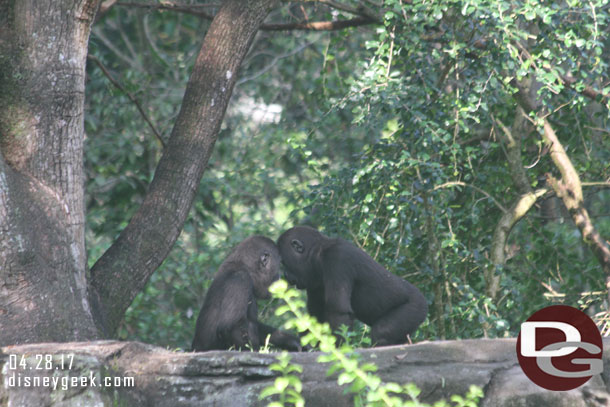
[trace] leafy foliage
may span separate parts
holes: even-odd
[[[606,0],[549,2],[474,0],[410,1],[386,0],[372,11],[381,16],[382,24],[335,32],[261,32],[246,62],[193,208],[178,244],[131,307],[120,330],[120,337],[188,349],[197,313],[214,272],[233,246],[254,232],[275,237],[292,224],[308,222],[331,234],[352,240],[390,270],[417,285],[432,304],[430,317],[413,339],[513,336],[524,319],[544,305],[559,302],[588,309],[604,318],[606,292],[603,272],[557,200],[549,218],[545,210],[554,198],[546,196],[510,233],[505,262],[495,269],[502,278],[497,298],[487,297],[484,273],[492,264],[489,253],[498,219],[521,193],[514,182],[499,124],[511,128],[518,115],[516,92],[520,83],[531,82],[583,182],[607,182],[610,176],[608,87],[609,7]],[[88,244],[90,264],[111,244],[140,203],[163,148],[128,97],[114,86],[95,64],[89,64],[87,88],[86,147]],[[174,13],[150,13],[117,6],[94,27],[90,50],[140,103],[161,135],[168,138],[190,69],[208,23],[194,16]],[[557,173],[533,121],[519,133],[521,159],[529,187],[540,188],[546,173]],[[602,184],[585,186],[586,204],[602,237],[610,236],[609,189]],[[302,17],[301,5],[288,5],[273,14],[273,19]],[[324,19],[333,17],[328,9],[319,4],[305,11]],[[265,318],[276,325],[283,321],[272,313],[274,302],[262,307]],[[366,347],[366,326],[361,326],[354,340]],[[587,97],[585,89],[597,90],[597,97]]]
[[[603,274],[600,266],[589,253],[584,261],[576,254],[582,247],[572,225],[551,222],[532,215],[513,232],[511,261],[503,267],[501,301],[492,303],[486,297],[483,271],[490,266],[489,250],[496,222],[518,193],[507,171],[504,145],[498,141],[494,118],[510,123],[516,119],[516,81],[525,79],[539,81],[538,95],[558,123],[577,166],[590,179],[608,179],[608,149],[598,148],[594,160],[589,146],[603,142],[599,131],[580,125],[594,118],[601,129],[608,129],[608,100],[603,107],[578,93],[586,80],[599,85],[606,81],[607,63],[599,57],[607,50],[608,38],[597,28],[608,20],[607,2],[590,3],[570,2],[570,8],[529,2],[466,1],[414,2],[386,1],[384,25],[366,45],[375,54],[363,64],[363,74],[346,79],[352,89],[336,109],[351,111],[353,126],[362,126],[378,138],[365,147],[358,160],[335,171],[319,172],[325,179],[306,192],[307,212],[312,218],[312,222],[337,235],[350,236],[394,272],[409,279],[428,293],[436,308],[430,324],[419,331],[423,337],[514,336],[520,322],[538,308],[558,299],[577,306],[584,287],[592,287],[599,297],[586,301],[588,306],[603,299]],[[557,172],[548,157],[541,157],[541,141],[533,131],[522,136],[524,159],[535,164],[526,174],[533,188],[547,172]],[[591,194],[591,204],[600,212],[599,202],[607,202],[608,191]],[[557,288],[571,295],[565,298],[538,295],[546,287],[552,295]],[[608,235],[608,218],[602,218],[598,225],[603,235]],[[565,87],[565,77],[576,78],[577,86]],[[319,168],[310,157],[311,169]],[[578,136],[567,129],[579,128]]]

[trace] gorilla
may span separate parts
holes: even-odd
[[[269,298],[268,286],[279,277],[280,256],[276,245],[270,238],[256,235],[248,238],[235,247],[221,265],[209,289],[197,320],[195,334],[192,344],[192,351],[203,351],[216,349],[243,348],[248,344],[256,351],[264,342],[267,336],[271,334],[270,343],[288,350],[301,350],[299,338],[257,321],[257,298]]]
[[[351,328],[354,318],[371,326],[371,338],[374,345],[379,346],[405,343],[409,334],[413,333],[426,318],[428,307],[425,297],[415,286],[388,271],[363,251],[348,241],[338,238],[329,238],[315,229],[305,226],[298,226],[285,231],[278,240],[278,245],[285,271],[286,280],[298,288],[307,290],[307,311],[321,322],[328,322],[334,332],[342,323]]]

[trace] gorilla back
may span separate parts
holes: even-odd
[[[286,278],[289,282],[307,290],[307,305],[309,313],[322,321],[328,322],[335,331],[342,323],[352,327],[354,317],[371,326],[371,334],[373,343],[380,346],[407,342],[407,335],[411,334],[426,318],[428,307],[426,299],[417,288],[405,280],[389,272],[366,253],[351,243],[343,239],[331,239],[311,227],[299,226],[290,229],[282,234],[278,240],[278,246],[285,269]]]

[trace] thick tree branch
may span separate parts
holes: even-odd
[[[535,191],[526,193],[517,198],[508,211],[503,214],[495,229],[492,241],[492,245],[490,253],[491,266],[487,268],[485,272],[486,290],[488,297],[495,299],[499,290],[501,274],[496,272],[496,269],[503,266],[506,262],[505,249],[508,238],[513,227],[520,219],[524,217],[534,204],[536,200],[548,192],[548,189],[540,189]]]
[[[569,188],[570,183],[563,182],[558,180],[549,174],[547,174],[547,181],[552,187],[559,198],[561,198],[571,214],[573,220],[580,231],[586,244],[592,249],[608,276],[610,276],[610,247],[607,241],[604,240],[594,227],[586,209],[581,201],[577,201],[574,192]]]
[[[492,116],[498,137],[503,143],[512,180],[518,192],[522,195],[515,200],[511,208],[503,213],[494,231],[490,253],[490,263],[484,274],[486,285],[486,295],[494,301],[500,288],[502,274],[498,272],[499,268],[503,267],[506,262],[505,250],[510,232],[514,226],[529,210],[540,196],[544,195],[546,190],[533,191],[522,163],[521,146],[522,135],[530,130],[523,109],[518,107],[511,130],[499,120]]]
[[[313,31],[333,31],[347,28],[373,24],[379,24],[381,21],[371,10],[364,6],[358,7],[354,7],[330,0],[319,0],[318,3],[324,4],[332,8],[350,13],[359,17],[346,20],[328,21],[305,21],[293,23],[284,23],[262,24],[259,29],[263,31],[290,31],[294,30]],[[138,8],[143,8],[158,11],[167,10],[196,16],[204,19],[211,20],[215,17],[213,14],[202,10],[202,8],[215,8],[220,6],[216,4],[189,5],[169,2],[164,2],[160,4],[132,2],[117,2],[116,5],[125,7]]]
[[[562,176],[562,181],[570,192],[572,198],[573,198],[576,205],[583,205],[583,198],[582,187],[580,182],[580,178],[565,150],[559,140],[554,130],[546,118],[544,120],[543,135],[544,141],[549,149],[550,156],[555,165],[559,170]]]
[[[163,261],[179,235],[211,153],[237,77],[237,72],[261,23],[272,8],[277,4],[277,0],[226,0],[214,19],[207,33],[187,86],[179,115],[143,203],[117,240],[97,262],[91,270],[90,298],[94,305],[96,325],[108,335],[113,335],[126,310],[134,298],[142,289],[150,276]]]

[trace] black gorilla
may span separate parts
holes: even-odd
[[[263,344],[267,335],[271,335],[270,342],[275,345],[290,350],[301,350],[299,339],[292,335],[257,321],[257,307],[256,298],[269,298],[268,286],[279,277],[280,256],[277,247],[273,241],[263,236],[251,236],[236,246],[221,265],[208,291],[197,321],[195,334],[192,345],[192,351],[202,351],[216,349],[243,348],[247,345],[256,350]]]
[[[425,297],[415,286],[389,272],[363,251],[348,241],[339,238],[332,239],[309,227],[301,226],[291,228],[282,234],[278,240],[278,245],[288,282],[307,291],[307,304],[308,312],[319,320],[328,322],[333,330],[344,324],[351,328],[354,317],[371,326],[372,342],[378,346],[406,343],[408,334],[413,333],[426,317],[428,308]]]

